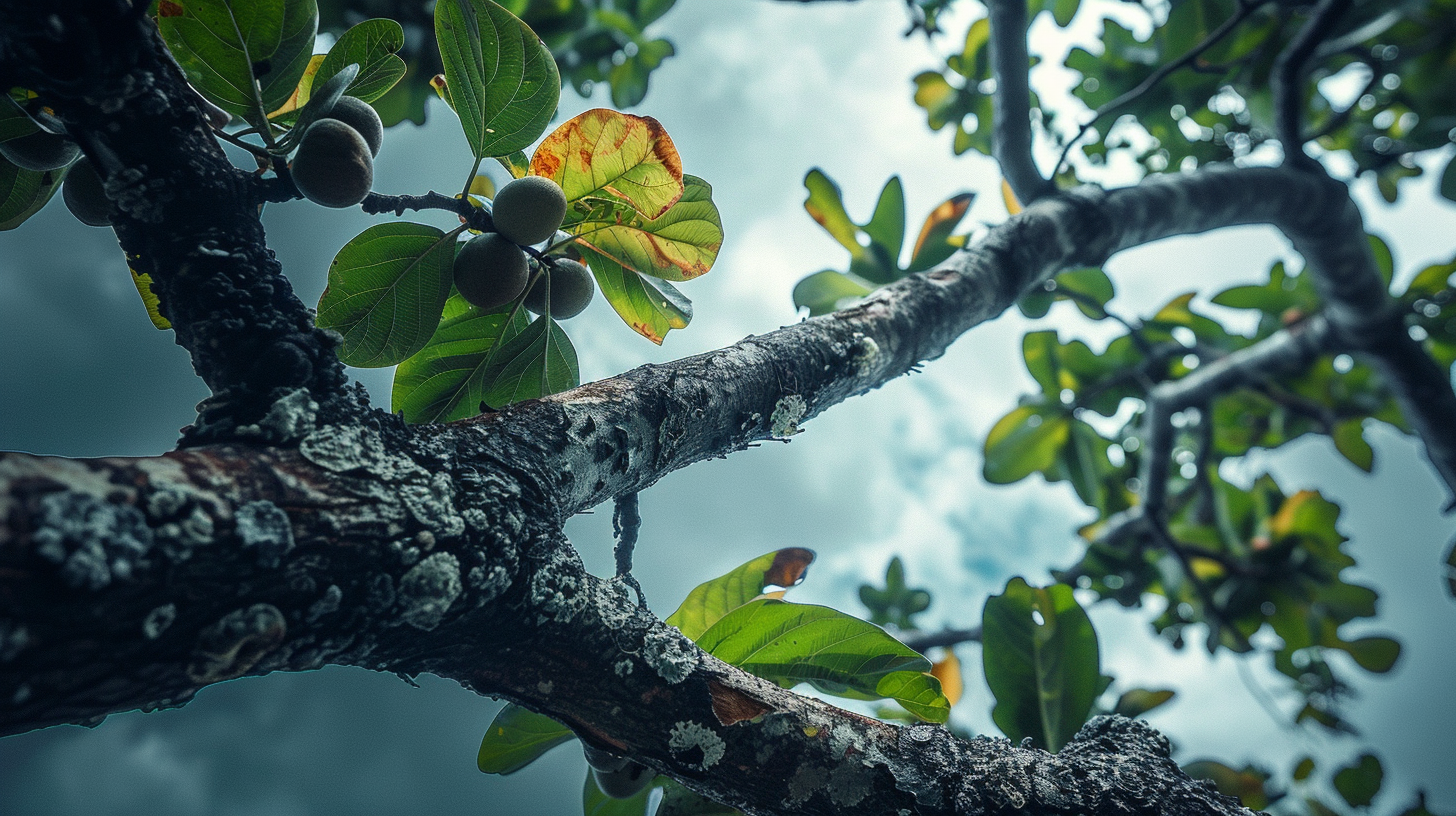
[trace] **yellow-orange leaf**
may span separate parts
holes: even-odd
[[[942,690],[951,705],[955,705],[961,698],[964,688],[963,678],[960,663],[953,650],[947,648],[945,657],[933,664],[930,673],[940,681]]]
[[[647,218],[662,216],[683,194],[683,176],[680,157],[664,128],[653,118],[636,116],[606,109],[594,109],[580,115],[560,126],[542,142],[531,159],[530,173],[551,178],[561,186],[569,202],[595,197],[616,199],[627,203]]]
[[[1001,190],[1004,204],[1009,215],[1016,215],[1022,211],[1022,206],[1009,183],[1003,178],[1001,184]]]

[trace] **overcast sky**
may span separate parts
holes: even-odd
[[[713,273],[682,287],[697,307],[694,323],[656,348],[629,331],[601,299],[568,325],[587,380],[717,347],[797,320],[788,293],[803,274],[844,264],[844,252],[804,214],[802,177],[816,165],[842,184],[853,217],[864,219],[888,176],[904,178],[911,231],[935,203],[964,190],[981,193],[966,224],[1004,219],[991,161],[951,155],[949,134],[932,134],[910,99],[910,77],[960,45],[955,34],[935,45],[899,36],[906,23],[899,1],[811,6],[730,0],[681,0],[660,26],[679,51],[656,73],[643,112],[663,121],[689,171],[712,182],[728,238]],[[973,331],[925,371],[831,410],[787,445],[771,445],[678,472],[645,493],[637,572],[655,608],[665,615],[692,586],[763,552],[789,545],[813,547],[821,557],[794,598],[858,611],[856,586],[881,575],[892,553],[905,556],[911,582],[935,592],[926,624],[973,625],[986,596],[1020,573],[1036,584],[1079,555],[1074,530],[1089,517],[1067,489],[1034,479],[1004,488],[980,480],[980,439],[1030,384],[1018,352],[1028,322],[1012,314]],[[305,675],[276,675],[221,684],[178,712],[116,715],[94,730],[64,727],[0,741],[0,804],[7,813],[170,814],[328,813],[561,814],[579,813],[580,756],[565,748],[510,779],[483,776],[474,769],[475,749],[497,705],[427,676],[416,690],[392,676],[336,668]],[[1195,648],[1177,654],[1147,633],[1151,612],[1095,607],[1106,670],[1124,687],[1178,688],[1180,697],[1150,719],[1179,744],[1181,760],[1210,755],[1237,764],[1253,760],[1283,772],[1305,751],[1342,761],[1369,743],[1386,762],[1387,791],[1376,803],[1382,813],[1404,805],[1416,785],[1430,788],[1432,810],[1456,810],[1452,708],[1444,703],[1456,670],[1456,605],[1443,593],[1437,564],[1456,527],[1439,513],[1443,491],[1409,440],[1377,427],[1375,475],[1366,476],[1338,458],[1324,439],[1246,462],[1243,478],[1271,469],[1287,491],[1314,487],[1345,505],[1340,524],[1361,564],[1354,574],[1382,589],[1381,620],[1361,631],[1399,633],[1407,651],[1393,675],[1368,681],[1346,664],[1364,696],[1349,712],[1369,737],[1364,743],[1285,730],[1257,707],[1228,654],[1212,660]],[[71,455],[150,454],[169,449],[205,391],[170,336],[147,323],[110,231],[81,227],[55,202],[24,228],[0,237],[0,448]],[[1180,292],[1254,281],[1289,248],[1273,231],[1247,228],[1126,253],[1109,263],[1123,313],[1147,313]],[[436,105],[427,126],[392,130],[376,167],[376,191],[393,194],[456,189],[471,162],[454,115]],[[297,203],[268,208],[269,238],[302,298],[315,304],[335,250],[374,219]],[[1456,208],[1431,202],[1431,183],[1418,180],[1401,208],[1388,207],[1360,187],[1371,227],[1392,239],[1400,278],[1455,252]],[[610,571],[609,510],[575,519],[568,529],[592,569]],[[957,723],[991,733],[989,695],[973,672]],[[1289,711],[1276,677],[1257,661],[1248,673]],[[355,372],[387,406],[390,370]],[[1046,321],[1067,333],[1086,326],[1060,307]],[[563,118],[596,105],[567,93]],[[960,655],[974,673],[980,654],[970,646]]]

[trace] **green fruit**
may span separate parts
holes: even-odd
[[[564,220],[567,204],[564,192],[554,180],[540,176],[528,176],[508,182],[500,189],[493,201],[493,222],[499,233],[514,243],[521,245],[536,245],[551,238]]]
[[[528,278],[526,255],[518,246],[496,234],[490,233],[474,237],[458,250],[453,266],[454,282],[459,293],[470,303],[484,310],[492,310],[515,300],[525,290]]]
[[[59,169],[75,160],[80,153],[79,147],[64,136],[53,134],[40,129],[32,133],[0,143],[0,155],[19,167],[34,171],[47,171]]]
[[[87,225],[101,227],[110,226],[112,222],[109,213],[110,203],[104,192],[104,183],[88,158],[83,157],[74,164],[67,173],[62,188],[62,194],[65,205],[79,221]]]
[[[599,789],[609,797],[617,799],[626,799],[636,795],[656,777],[656,773],[644,766],[635,762],[628,762],[623,770],[613,771],[603,771],[593,767],[592,772]]]
[[[581,313],[593,298],[595,291],[592,275],[584,265],[572,259],[555,259],[555,268],[546,270],[529,290],[524,300],[525,307],[537,314],[543,314],[546,310],[546,294],[549,288],[551,317],[561,320],[568,319]]]
[[[340,121],[355,129],[364,139],[370,150],[372,156],[377,157],[382,143],[383,127],[381,119],[373,107],[368,103],[355,97],[341,96],[326,117]]]
[[[368,195],[372,186],[372,159],[367,142],[354,128],[336,119],[325,118],[312,123],[303,135],[291,164],[292,178],[300,193],[311,201],[327,207],[342,208],[357,205]]]

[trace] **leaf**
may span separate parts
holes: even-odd
[[[0,231],[8,231],[16,228],[45,206],[59,188],[66,173],[65,169],[49,171],[35,171],[22,169],[0,156]]]
[[[685,636],[694,641],[726,614],[761,595],[770,586],[789,588],[801,583],[816,555],[812,550],[794,547],[777,550],[748,561],[725,574],[696,586],[665,622],[678,628]]]
[[[314,80],[326,57],[325,53],[312,56],[307,64],[303,73],[289,98],[279,107],[268,114],[268,118],[283,124],[289,124],[296,120],[298,111],[309,102]]]
[[[1215,783],[1220,793],[1238,798],[1245,807],[1254,810],[1264,810],[1272,801],[1266,788],[1269,775],[1251,766],[1238,770],[1219,762],[1208,760],[1198,760],[1183,766],[1184,772],[1192,778],[1209,780]]]
[[[1011,186],[1008,180],[1004,178],[1001,181],[1001,190],[1003,203],[1008,214],[1013,216],[1022,212],[1022,206]]]
[[[796,284],[792,293],[793,302],[796,309],[808,308],[810,316],[826,314],[847,306],[873,291],[873,287],[862,282],[853,275],[832,270],[823,270],[805,277]]]
[[[340,332],[345,337],[338,354],[344,363],[359,367],[379,367],[397,364],[424,348],[436,331],[451,285],[457,231],[446,233],[432,226],[403,222],[373,225],[343,246],[329,267],[328,284],[318,305],[317,325]]]
[[[951,235],[974,201],[974,194],[962,193],[942,202],[927,216],[914,246],[907,272],[918,272],[932,268],[947,259],[956,251],[964,246],[965,237]]]
[[[1058,453],[1070,438],[1070,418],[1060,410],[1028,405],[1014,409],[995,424],[987,436],[984,449],[983,476],[992,484],[1005,484],[1017,481],[1035,472],[1047,470],[1055,464]]]
[[[7,93],[0,93],[0,143],[36,132],[40,129],[13,98]]]
[[[580,384],[578,363],[575,351],[568,337],[555,320],[542,316],[491,352],[492,358],[482,374],[484,385],[483,402],[492,409],[499,409],[516,402],[538,398],[573,388]]]
[[[131,278],[154,327],[160,330],[166,330],[172,327],[169,320],[159,312],[159,298],[152,290],[153,281],[149,274],[139,274],[133,269],[129,269]]]
[[[1344,800],[1352,807],[1364,807],[1369,806],[1380,790],[1383,779],[1383,769],[1377,757],[1367,753],[1360,756],[1355,764],[1343,768],[1333,775],[1333,784]]]
[[[279,123],[291,123],[291,130],[269,151],[277,155],[285,155],[296,147],[311,124],[326,115],[343,95],[345,90],[353,81],[360,69],[356,63],[345,66],[327,80],[320,82],[310,81],[308,98],[302,107],[292,112],[282,113],[276,118]]]
[[[1331,435],[1337,450],[1348,460],[1366,472],[1372,472],[1374,454],[1373,449],[1364,438],[1362,420],[1357,417],[1338,423],[1334,428]]]
[[[1135,718],[1163,705],[1172,700],[1177,692],[1170,690],[1152,690],[1139,688],[1129,690],[1120,696],[1114,708],[1114,713],[1124,717]]]
[[[892,176],[882,188],[870,221],[863,226],[863,231],[869,238],[873,247],[878,247],[883,254],[884,265],[897,270],[906,228],[906,219],[903,186],[898,176]]]
[[[1087,267],[1059,273],[1054,280],[1058,296],[1072,301],[1088,318],[1101,319],[1107,316],[1105,306],[1114,297],[1115,291],[1112,281],[1102,269],[1094,267]]]
[[[604,296],[624,322],[635,331],[660,346],[669,330],[686,328],[693,314],[691,301],[669,283],[644,276],[585,246],[578,246]]]
[[[1401,644],[1395,639],[1384,637],[1363,637],[1355,640],[1341,643],[1339,647],[1348,653],[1362,668],[1374,673],[1387,673],[1393,668],[1401,653]]]
[[[360,65],[359,72],[345,92],[366,102],[372,102],[387,93],[406,72],[406,63],[395,54],[404,46],[405,39],[403,27],[397,22],[389,19],[369,19],[358,23],[348,29],[330,49],[315,77],[314,82],[326,81],[350,64]]]
[[[403,414],[406,421],[413,423],[450,421],[476,415],[484,399],[486,382],[484,376],[493,348],[504,339],[509,339],[525,329],[527,324],[524,310],[514,310],[510,304],[488,314],[467,303],[457,293],[447,300],[442,318],[434,335],[422,350],[399,365],[395,372],[392,392],[391,411]]]
[[[1387,242],[1377,235],[1371,233],[1366,235],[1376,264],[1377,270],[1381,276],[1388,290],[1394,275],[1394,261],[1393,254]]]
[[[255,85],[254,64],[270,58],[282,43],[285,13],[285,0],[174,0],[162,6],[158,23],[163,38],[192,85],[208,99],[230,113],[254,121],[286,101],[292,90],[291,85],[274,106],[259,109],[263,101]]]
[[[941,688],[949,704],[953,706],[961,699],[964,689],[964,682],[961,664],[953,649],[947,647],[944,657],[933,664],[930,672],[940,683]]]
[[[827,693],[867,699],[878,699],[877,687],[882,678],[897,671],[924,672],[930,668],[929,661],[872,624],[827,607],[786,603],[775,599],[760,599],[742,605],[722,617],[698,638],[698,645],[722,660],[787,688],[808,681]]]
[[[435,9],[435,31],[449,91],[447,100],[459,115],[466,137],[476,158],[505,156],[528,146],[540,136],[557,108],[560,92],[559,72],[551,53],[528,26],[491,0],[438,0]]]
[[[1316,764],[1312,757],[1304,756],[1296,765],[1292,772],[1291,777],[1296,782],[1302,781],[1308,778],[1315,769]]]
[[[561,186],[570,204],[593,198],[623,201],[649,220],[664,215],[684,194],[684,178],[679,154],[665,130],[657,120],[604,109],[594,109],[585,112],[558,127],[537,148],[530,162],[531,173],[551,178]],[[568,221],[580,213],[580,209],[568,207]]]
[[[885,675],[875,686],[875,696],[894,700],[920,720],[941,724],[946,723],[949,718],[952,702],[944,692],[940,678],[932,673],[916,671],[899,671]]]
[[[632,270],[653,277],[673,281],[686,281],[709,272],[724,241],[719,211],[711,198],[711,188],[703,179],[684,175],[682,196],[668,210],[657,217],[644,220],[636,211],[624,207],[602,206],[591,208],[584,218],[573,223],[570,216],[564,229],[577,237],[578,243],[587,246]]]
[[[983,662],[987,683],[996,700],[992,715],[996,725],[1014,742],[1030,736],[1038,747],[1054,752],[1069,741],[1086,720],[1100,689],[1099,650],[1096,633],[1069,586],[1059,583],[1043,589],[1032,588],[1020,577],[1011,579],[1003,594],[987,599],[983,615]]]
[[[583,816],[646,816],[649,798],[653,785],[648,785],[631,797],[624,799],[613,798],[601,791],[592,772],[588,768],[583,791]]]
[[[477,757],[477,765],[481,772],[504,775],[511,774],[529,765],[552,748],[575,738],[571,731],[551,718],[508,702],[496,715],[483,738]]]
[[[280,28],[281,37],[278,47],[268,59],[265,67],[255,66],[264,111],[271,111],[283,105],[293,94],[311,62],[318,24],[318,12],[316,0],[285,0],[284,16]]]
[[[1056,0],[1052,5],[1052,14],[1054,19],[1058,26],[1065,28],[1071,23],[1078,9],[1080,0]]]
[[[849,217],[844,206],[841,191],[837,184],[818,168],[813,168],[805,175],[804,184],[810,194],[803,205],[814,220],[851,253],[852,263],[867,261],[867,252],[858,240],[859,228]],[[887,277],[882,279],[876,278],[874,283],[887,283],[891,279]]]

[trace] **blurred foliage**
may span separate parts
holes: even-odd
[[[587,98],[599,83],[608,86],[612,104],[620,109],[641,104],[647,92],[651,73],[675,52],[670,40],[654,37],[645,30],[672,8],[676,0],[500,0],[500,5],[527,23],[548,46],[558,65],[561,81]],[[405,28],[405,43],[399,54],[408,68],[403,80],[375,104],[387,126],[405,120],[423,124],[426,100],[433,95],[429,82],[444,70],[434,43],[433,0],[319,0],[320,31],[338,36],[354,24],[370,18],[386,17],[396,20]]]

